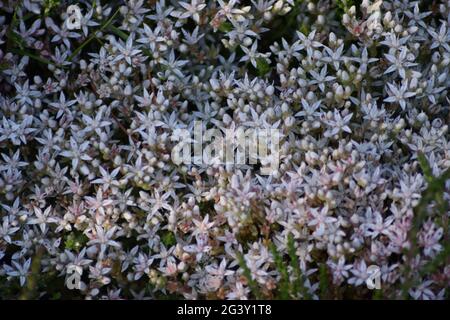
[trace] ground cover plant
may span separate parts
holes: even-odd
[[[0,299],[448,299],[450,279],[449,205],[450,201],[450,75],[450,1],[424,0],[355,1],[351,0],[137,0],[122,1],[6,0],[0,2]],[[171,155],[176,145],[190,145],[196,121],[205,129],[225,130],[239,127],[276,130],[280,133],[279,153],[255,158],[256,163],[177,163]],[[380,271],[380,289],[371,289],[367,284],[373,265]],[[270,174],[261,174],[261,168],[277,156],[279,164]]]

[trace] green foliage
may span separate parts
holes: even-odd
[[[264,76],[265,75],[271,71],[271,67],[269,63],[263,58],[257,58],[256,61],[257,67],[256,67],[258,75],[260,76]]]
[[[68,235],[64,242],[64,248],[68,250],[77,251],[86,244],[88,240],[87,236],[83,233],[78,232],[74,231]]]
[[[44,0],[43,6],[44,8],[44,15],[47,16],[52,12],[52,10],[60,5],[60,0]]]
[[[290,286],[291,286],[289,278],[289,274],[285,263],[284,262],[282,257],[273,243],[270,244],[270,249],[273,256],[276,268],[279,273],[281,277],[279,284],[278,299],[286,300],[290,298],[291,297],[290,293],[291,289]]]
[[[328,274],[327,267],[325,263],[321,263],[319,269],[319,284],[320,294],[321,298],[326,298],[330,289],[329,284],[329,279]]]
[[[7,43],[6,44],[7,50],[20,55],[21,56],[26,56],[33,60],[45,65],[54,65],[54,63],[38,55],[32,53],[24,49],[26,46],[21,36],[13,31],[18,28],[21,19],[19,19],[17,10],[21,6],[16,6],[16,10],[15,10],[10,24],[6,34]],[[26,21],[28,17],[27,16],[22,18],[22,21]],[[0,70],[1,70],[3,66],[0,66]]]
[[[341,10],[345,12],[349,10],[354,4],[355,6],[355,1],[353,0],[337,0],[336,3],[337,7],[341,9]]]
[[[166,247],[168,247],[172,246],[176,244],[176,239],[174,234],[172,233],[174,232],[165,232],[163,236],[162,235],[161,240]]]
[[[411,248],[405,250],[405,255],[408,261],[412,261],[416,255],[420,253],[420,248],[418,242],[418,235],[421,227],[427,218],[432,212],[429,211],[430,204],[435,204],[433,210],[440,218],[445,235],[448,236],[448,202],[444,199],[445,183],[450,177],[450,168],[439,177],[434,177],[430,166],[424,154],[419,152],[418,160],[428,185],[426,189],[422,194],[419,204],[414,208],[414,215],[413,224],[408,234],[408,238],[411,244]],[[409,290],[415,286],[420,280],[422,276],[431,274],[443,265],[449,262],[450,254],[450,243],[445,241],[443,250],[431,261],[417,271],[411,269],[411,263],[405,263],[405,268],[404,272],[407,279],[403,284],[401,289],[403,298],[406,299],[409,297]]]
[[[13,298],[17,298],[17,294],[21,289],[20,285],[18,281],[8,281],[6,276],[0,276],[0,300]]]
[[[310,299],[312,298],[309,292],[305,286],[304,283],[306,279],[302,272],[300,268],[299,259],[296,253],[296,249],[294,239],[291,233],[288,236],[288,240],[287,244],[288,248],[288,252],[290,259],[290,264],[294,274],[295,279],[292,283],[292,287],[291,291],[293,296],[298,296],[299,292],[304,299]]]
[[[305,2],[302,0],[294,0],[294,5],[292,9],[289,13],[284,16],[279,17],[273,24],[273,29],[267,38],[267,42],[271,43],[276,40],[280,40],[282,38],[289,38],[295,35],[295,32],[292,32],[292,30],[296,30],[298,27],[298,16],[301,14],[302,6]]]
[[[439,177],[434,177],[431,169],[424,155],[420,153],[418,159],[428,185],[427,189],[423,193],[420,201],[414,211],[413,225],[408,234],[408,238],[411,243],[411,248],[404,252],[405,257],[410,261],[420,252],[420,248],[418,244],[418,234],[423,224],[431,213],[429,209],[430,204],[435,204],[434,213],[440,217],[441,224],[447,237],[449,228],[448,217],[448,204],[444,197],[445,185],[446,181],[450,179],[450,169],[445,172]],[[276,294],[275,299],[295,299],[299,297],[306,299],[312,298],[304,284],[305,278],[300,269],[296,252],[295,241],[290,233],[287,244],[289,259],[289,264],[278,251],[273,243],[270,243],[269,247],[273,256],[275,267],[280,275],[280,278]],[[435,273],[444,266],[449,264],[450,260],[450,242],[444,241],[443,246],[443,250],[435,257],[423,266],[417,271],[412,270],[411,263],[406,263],[402,274],[407,278],[404,283],[399,285],[404,299],[409,299],[409,290],[419,283],[422,277]],[[320,294],[321,299],[327,299],[336,298],[339,291],[339,287],[335,287],[330,280],[329,272],[325,263],[318,263],[319,270],[318,275]],[[239,260],[252,292],[257,297],[256,293],[261,294],[257,285],[252,279],[250,272],[241,255]],[[371,298],[375,300],[390,298],[392,292],[388,290],[373,290]],[[286,266],[290,265],[290,269]]]
[[[351,7],[355,5],[357,9],[359,8],[359,4],[357,1],[351,0],[338,0],[336,1],[337,9],[337,17],[338,15],[339,19],[342,19],[342,17]],[[358,9],[357,12],[359,11]]]
[[[273,243],[269,243],[269,248],[273,257],[276,270],[280,273],[280,278],[274,299],[282,300],[297,299],[301,297],[303,299],[312,299],[311,295],[308,291],[304,284],[305,278],[301,271],[293,237],[289,233],[287,245],[288,247],[289,263],[286,262]],[[238,252],[239,265],[244,270],[244,274],[249,284],[251,290],[255,297],[259,299],[262,297],[261,292],[256,282],[251,278],[251,273],[242,256]]]
[[[255,280],[252,278],[250,269],[248,267],[245,262],[245,260],[242,254],[238,252],[237,251],[238,262],[239,260],[239,265],[243,270],[243,274],[247,280],[249,286],[253,294],[256,298],[257,300],[262,299],[262,295],[260,290]]]
[[[22,290],[20,297],[21,300],[29,300],[37,297],[37,283],[39,279],[40,273],[41,264],[42,256],[45,250],[43,247],[38,247],[36,252],[32,259],[31,267],[29,274],[27,278],[26,285]]]
[[[218,29],[220,31],[225,33],[231,31],[233,29],[233,25],[230,22],[226,21],[222,23],[221,23]]]

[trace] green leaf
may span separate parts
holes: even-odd
[[[290,298],[291,297],[290,292],[290,283],[288,271],[286,265],[283,261],[282,257],[273,243],[270,244],[270,249],[273,256],[276,268],[280,275],[281,276],[279,288],[279,299],[286,300]]]
[[[64,243],[65,249],[77,251],[86,244],[88,240],[87,236],[83,233],[79,232],[71,232],[67,237]]]
[[[176,239],[173,233],[171,232],[166,232],[162,237],[161,239],[163,243],[166,247],[168,247],[172,246],[176,244]]]
[[[422,152],[419,152],[418,155],[418,160],[425,177],[425,178],[429,184],[433,179],[435,177],[432,175],[432,171],[425,156]]]
[[[239,265],[243,270],[243,274],[247,281],[252,293],[253,293],[256,298],[256,299],[261,300],[262,296],[257,284],[255,280],[252,278],[250,269],[248,267],[245,262],[245,260],[243,256],[240,252],[236,252],[236,254],[238,259]]]
[[[54,8],[60,5],[60,1],[58,0],[45,0],[43,4],[44,10],[44,15],[47,16],[49,15]]]
[[[294,273],[296,280],[292,283],[292,287],[293,285],[292,292],[295,297],[297,293],[301,293],[303,299],[312,299],[312,298],[308,290],[305,286],[305,277],[302,273],[299,262],[299,258],[296,253],[295,243],[291,232],[288,236],[288,240],[287,244],[291,267]]]
[[[226,21],[222,23],[221,24],[218,29],[220,31],[226,33],[232,30],[233,28],[232,24],[230,22]]]
[[[265,75],[269,72],[271,71],[271,67],[269,63],[263,58],[258,58],[256,59],[258,75],[260,76],[264,76]]]

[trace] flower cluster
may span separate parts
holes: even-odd
[[[380,267],[382,293],[386,298],[449,299],[450,268],[449,253],[450,179],[439,180],[450,167],[450,98],[450,1],[366,0],[353,6],[351,0],[183,0],[68,1],[7,0],[0,3],[0,296],[14,298],[24,293],[30,298],[135,299],[172,297],[224,299],[276,298],[285,276],[277,267],[278,257],[286,261],[288,278],[303,289],[290,292],[289,298],[371,298],[373,293],[366,287],[370,264]],[[276,129],[280,131],[279,167],[269,175],[260,175],[261,162],[246,165],[212,164],[174,164],[170,152],[181,139],[180,129],[192,131],[197,120],[204,128],[224,130],[232,128]],[[64,279],[75,269],[81,276],[79,290],[68,290]],[[425,190],[436,191],[423,206]],[[30,293],[25,289],[31,280],[35,287]]]

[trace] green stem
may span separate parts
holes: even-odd
[[[103,31],[105,29],[110,25],[119,12],[120,9],[117,9],[111,17],[95,32],[84,42],[77,48],[74,51],[68,59],[68,61],[72,61],[73,58],[88,44],[97,36],[97,32]]]

